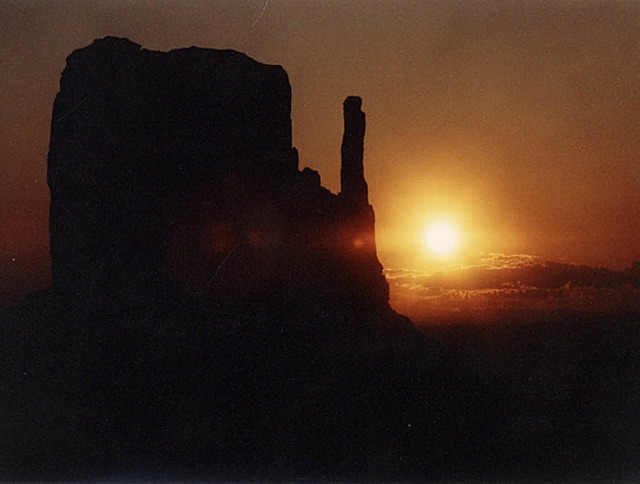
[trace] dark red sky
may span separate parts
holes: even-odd
[[[544,258],[621,268],[640,258],[640,2],[606,1],[372,1],[368,0],[324,1],[263,0],[253,1],[0,1],[0,303],[47,283],[47,206],[46,165],[51,109],[67,54],[106,35],[126,36],[147,48],[165,50],[193,45],[241,50],[261,62],[284,65],[292,83],[294,143],[300,151],[302,164],[319,170],[325,186],[338,192],[342,100],[348,94],[362,95],[368,122],[365,155],[365,168],[377,217],[379,255],[386,266],[423,268],[430,263],[419,240],[429,219],[443,214],[456,222],[464,241],[459,256],[467,262],[481,252],[532,254]]]

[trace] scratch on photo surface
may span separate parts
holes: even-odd
[[[269,3],[269,0],[265,0],[262,10],[258,17],[253,22],[251,27],[253,28],[261,19],[264,15]]]
[[[64,119],[78,110],[87,100],[89,96],[88,96],[84,98],[79,102],[72,108],[67,112],[55,120],[57,122],[64,120]]]

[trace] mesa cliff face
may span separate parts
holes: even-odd
[[[261,64],[238,52],[193,48],[162,52],[149,51],[126,39],[105,38],[69,55],[53,111],[48,173],[51,196],[50,222],[53,289],[93,306],[177,294],[211,303],[268,298],[271,302],[285,303],[305,297],[326,298],[374,308],[388,307],[388,288],[376,255],[373,210],[368,201],[363,169],[364,116],[359,98],[349,97],[344,104],[345,130],[342,148],[341,193],[335,196],[321,186],[317,172],[299,169],[297,151],[292,147],[290,110],[291,96],[287,75],[281,67]]]
[[[342,190],[337,196],[322,187],[316,171],[298,168],[298,154],[291,141],[290,84],[282,67],[263,65],[238,52],[188,48],[164,53],[145,50],[127,39],[105,38],[69,55],[53,111],[48,169],[52,272],[52,288],[32,295],[0,318],[0,358],[7,363],[0,388],[0,477],[11,480],[58,477],[135,476],[146,470],[174,475],[214,477],[326,475],[326,468],[339,476],[387,454],[388,428],[404,428],[395,409],[396,397],[413,377],[404,370],[415,354],[432,354],[432,345],[420,337],[410,321],[389,308],[387,284],[376,254],[373,209],[368,203],[363,161],[365,119],[360,98],[350,97],[344,103],[345,133],[342,148]]]

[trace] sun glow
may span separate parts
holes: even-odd
[[[427,247],[432,253],[438,256],[445,256],[450,255],[457,249],[459,242],[459,234],[455,226],[448,222],[440,221],[430,225],[426,231],[424,240]]]

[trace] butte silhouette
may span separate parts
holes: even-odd
[[[407,397],[412,386],[443,370],[435,364],[436,346],[417,333],[409,320],[390,309],[387,284],[375,248],[374,218],[363,170],[365,119],[358,96],[345,99],[340,193],[336,196],[321,186],[319,173],[298,167],[298,151],[292,146],[289,79],[281,67],[261,64],[238,52],[193,48],[162,52],[146,50],[126,39],[107,37],[69,55],[53,110],[48,167],[52,285],[2,315],[4,376],[2,391],[0,474],[2,478],[56,478],[168,476],[222,477],[391,476],[408,461],[401,447],[416,444],[407,434]]]
[[[163,53],[145,50],[127,39],[105,38],[69,56],[53,111],[48,177],[51,194],[50,223],[53,290],[92,311],[110,306],[137,305],[146,300],[176,296],[214,304],[270,302],[281,304],[318,298],[323,306],[330,300],[359,310],[388,308],[388,288],[376,255],[373,208],[369,205],[363,170],[363,144],[365,121],[360,98],[350,97],[344,103],[345,132],[342,146],[341,191],[337,197],[321,186],[318,174],[310,169],[299,171],[297,150],[291,145],[290,86],[283,68],[261,64],[237,52],[190,48]]]

